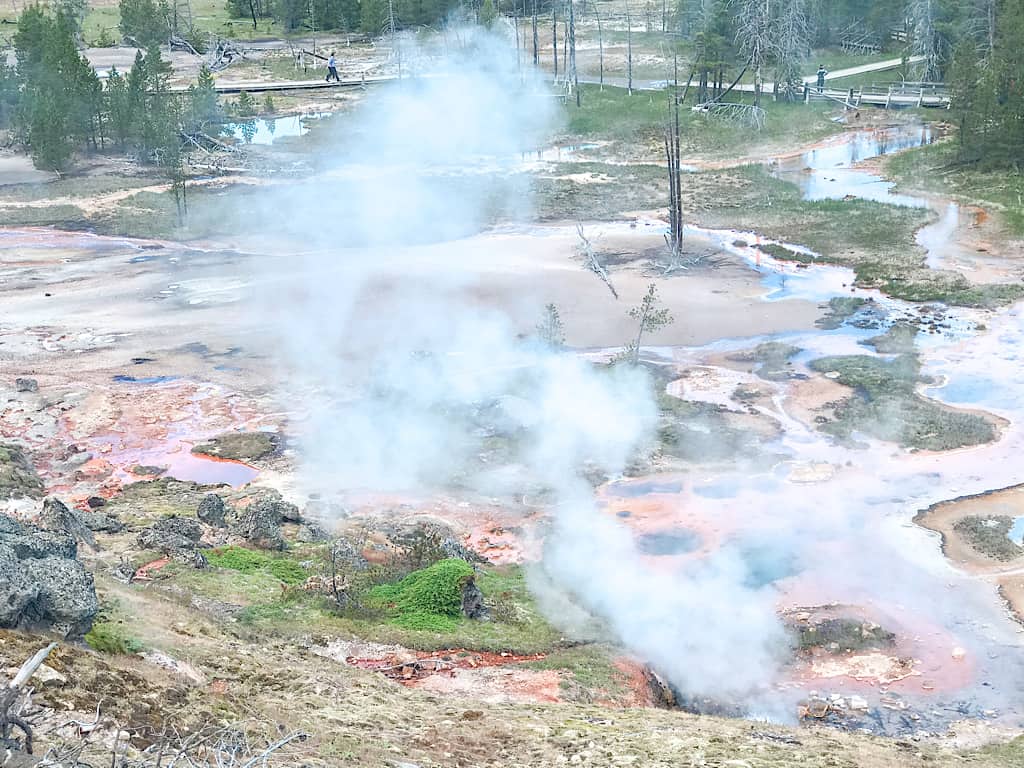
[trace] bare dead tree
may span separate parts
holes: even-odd
[[[571,78],[575,92],[576,106],[581,107],[581,95],[579,86],[577,65],[576,64],[576,42],[575,23],[574,0],[568,0],[568,22],[569,32],[568,36],[569,52],[569,72],[571,72]]]
[[[912,49],[914,54],[922,57],[918,67],[920,78],[923,82],[936,82],[941,81],[943,53],[942,37],[936,25],[938,11],[937,0],[911,0],[908,6],[908,13],[913,26]]]
[[[558,46],[557,23],[557,5],[552,2],[552,26],[553,70],[554,79],[557,81],[558,73]]]
[[[780,0],[775,32],[772,36],[773,57],[775,61],[776,85],[781,88],[785,99],[792,101],[799,97],[802,91],[802,72],[806,61],[810,53],[811,27],[807,9],[807,0]]]
[[[533,0],[532,27],[533,61],[535,67],[539,66],[539,48],[538,25],[537,0]]]
[[[632,24],[631,19],[630,4],[629,0],[625,0],[626,17],[627,27],[627,94],[632,95],[633,82],[632,59]]]
[[[682,250],[682,235],[683,229],[681,185],[682,185],[678,81],[676,74],[676,86],[672,91],[669,104],[669,112],[664,132],[664,139],[670,195],[669,208],[670,230],[667,240],[671,256],[671,262],[675,261]],[[676,62],[676,72],[679,67]]]
[[[599,90],[603,91],[603,77],[604,73],[603,58],[603,33],[600,13],[596,4],[595,0],[591,0],[591,7],[593,8],[597,26],[599,47]]]
[[[24,704],[23,695],[25,687],[35,672],[43,663],[57,644],[51,643],[26,661],[5,688],[0,691],[0,745],[8,747],[12,744],[10,738],[13,727],[19,729],[24,735],[24,751],[31,756],[33,752],[33,736],[32,727],[21,715]]]
[[[578,222],[576,226],[578,236],[580,239],[579,251],[584,256],[586,267],[597,275],[607,286],[615,299],[619,298],[618,294],[606,270],[601,263],[591,243],[585,234],[582,224]]]
[[[736,30],[735,39],[738,47],[754,73],[754,106],[760,105],[764,82],[764,73],[773,49],[771,9],[772,0],[733,0],[732,6],[736,19]]]

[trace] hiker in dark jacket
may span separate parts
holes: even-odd
[[[825,82],[825,78],[828,72],[823,65],[819,65],[819,68],[817,72],[817,87],[819,92],[822,92],[824,90]]]

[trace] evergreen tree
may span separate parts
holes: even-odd
[[[497,17],[497,12],[493,0],[483,0],[479,12],[479,23],[486,28],[491,28]]]
[[[107,106],[110,129],[112,137],[121,148],[125,148],[133,134],[134,127],[132,107],[128,89],[128,80],[113,67],[108,76],[106,83]]]
[[[205,65],[200,70],[196,83],[189,88],[189,100],[191,116],[189,130],[204,130],[207,125],[221,120],[222,115],[215,87],[213,75]]]
[[[123,37],[130,38],[142,47],[148,48],[154,44],[158,45],[167,41],[170,31],[167,5],[153,0],[119,0],[119,9],[120,17],[119,28]]]

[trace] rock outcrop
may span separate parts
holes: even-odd
[[[203,522],[216,528],[222,528],[227,527],[225,505],[223,499],[217,494],[210,493],[205,496],[200,503],[197,512],[197,517]]]
[[[26,525],[0,514],[0,627],[55,631],[69,638],[79,638],[88,631],[98,610],[98,602],[92,576],[76,558],[77,548],[75,540],[71,536]]]
[[[78,514],[54,497],[49,497],[44,500],[43,507],[39,520],[39,527],[45,530],[60,534],[68,535],[75,540],[87,543],[94,550],[98,549],[91,529]]]
[[[29,497],[36,498],[42,495],[43,489],[42,480],[36,472],[26,452],[20,447],[13,444],[0,442],[0,499],[7,499]]]
[[[466,618],[477,620],[487,620],[490,616],[484,600],[484,595],[475,582],[475,578],[471,576],[467,580],[462,588],[461,611]]]
[[[202,537],[202,527],[199,521],[193,518],[175,517],[168,517],[160,520],[140,533],[137,540],[140,547],[145,549],[158,551],[170,556],[191,561]]]

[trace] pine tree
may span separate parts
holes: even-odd
[[[483,0],[479,12],[479,23],[483,26],[488,29],[492,27],[497,18],[497,12],[493,0]]]

